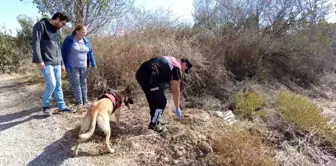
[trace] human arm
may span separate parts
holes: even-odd
[[[172,89],[173,99],[175,107],[175,108],[179,108],[180,106],[180,81],[178,80],[172,80]]]
[[[38,22],[38,23],[35,24],[33,28],[32,41],[33,56],[32,61],[33,63],[37,63],[39,65],[40,69],[44,69],[44,64],[43,59],[41,53],[40,43],[42,38],[43,30],[42,24]]]
[[[67,71],[66,70],[64,62],[61,48],[61,44],[59,43],[58,42],[59,50],[62,56],[61,67],[63,72]]]
[[[61,49],[62,59],[62,66],[63,70],[67,69],[69,71],[70,69],[68,60],[69,46],[70,42],[69,40],[69,36],[65,38],[62,45]]]
[[[178,117],[179,121],[181,118],[180,101],[180,81],[181,73],[179,69],[175,68],[173,70],[173,74],[172,79],[173,79],[171,83],[172,87],[172,91],[174,104],[176,109],[176,113]]]
[[[91,44],[87,38],[86,38],[88,49],[89,47],[89,51],[88,54],[90,62],[93,68],[96,68],[96,66],[97,68],[96,63],[93,50]]]

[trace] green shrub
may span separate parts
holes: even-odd
[[[324,126],[327,121],[327,119],[321,115],[316,105],[311,102],[307,97],[301,96],[288,91],[287,91],[280,93],[276,101],[276,107],[279,112],[283,115],[286,120],[303,131],[307,131],[320,130]]]
[[[324,139],[326,141],[330,143],[331,145],[331,147],[336,148],[336,130],[335,126],[329,125],[325,125],[320,129],[319,133]]]
[[[253,92],[246,92],[240,91],[236,93],[234,97],[234,104],[239,115],[245,118],[249,118],[253,116],[259,114],[255,111],[258,109],[262,108],[265,104],[265,98]]]

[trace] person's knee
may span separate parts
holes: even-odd
[[[87,86],[87,83],[86,78],[85,80],[81,80],[80,85],[81,83],[81,87],[83,87]]]
[[[161,101],[159,103],[161,108],[164,109],[165,108],[167,104],[167,100],[162,89],[160,89],[160,95],[158,95],[158,99]]]
[[[62,86],[62,85],[61,81],[56,81],[55,84],[55,88],[61,88]]]
[[[167,100],[164,98],[162,99],[161,100],[161,108],[164,109],[165,108],[167,104]]]
[[[158,98],[155,103],[155,108],[158,109],[156,108],[163,109],[166,107],[167,102],[165,98]]]
[[[56,88],[56,81],[54,80],[48,80],[50,81],[46,81],[47,88],[53,90]]]
[[[72,80],[70,81],[69,81],[72,88],[76,88],[80,86],[80,85],[76,80]]]

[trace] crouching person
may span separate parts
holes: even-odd
[[[138,83],[141,87],[146,96],[147,101],[149,105],[151,119],[148,128],[158,132],[162,132],[164,128],[159,125],[159,120],[164,111],[166,106],[167,100],[164,94],[163,84],[171,82],[173,99],[176,110],[176,114],[179,120],[182,118],[182,113],[180,109],[180,81],[182,72],[188,73],[192,65],[189,59],[180,59],[170,56],[160,56],[151,59],[143,63],[137,71],[136,74],[136,79]]]

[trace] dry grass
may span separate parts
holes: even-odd
[[[168,55],[179,57],[187,57],[191,59],[195,65],[190,75],[185,75],[182,85],[182,93],[186,101],[199,105],[198,99],[205,95],[209,95],[224,102],[230,98],[237,90],[235,83],[253,78],[261,82],[279,83],[280,82],[293,89],[298,85],[304,88],[309,88],[313,84],[318,84],[323,70],[334,70],[330,66],[334,60],[326,42],[316,36],[314,32],[318,32],[324,27],[308,28],[292,35],[285,35],[279,38],[275,38],[268,34],[264,34],[248,29],[242,32],[236,33],[232,30],[224,34],[219,32],[195,28],[181,27],[169,27],[157,25],[151,27],[147,27],[143,32],[131,32],[124,36],[103,37],[97,36],[91,39],[98,67],[98,69],[89,73],[89,90],[92,95],[96,80],[99,79],[105,79],[110,87],[116,88],[128,84],[138,85],[135,80],[135,73],[141,63],[155,56]],[[298,42],[304,36],[305,40]],[[307,37],[306,33],[313,34]],[[311,38],[315,42],[309,42]]]
[[[316,139],[314,131],[308,132],[307,137],[294,137],[287,140],[282,140],[275,145],[269,145],[269,140],[272,136],[268,135],[268,129],[261,126],[255,125],[256,122],[247,121],[247,123],[240,121],[236,127],[231,127],[224,124],[223,119],[213,116],[203,109],[183,109],[183,120],[177,121],[170,95],[168,95],[169,104],[165,110],[165,115],[164,119],[168,121],[168,130],[160,135],[149,132],[147,128],[149,117],[148,108],[143,95],[139,95],[136,99],[136,103],[131,110],[123,110],[121,119],[124,130],[117,129],[114,122],[111,123],[113,133],[111,139],[111,143],[118,153],[108,155],[104,154],[105,150],[103,133],[97,131],[91,140],[83,144],[80,151],[83,159],[90,159],[90,162],[99,165],[112,163],[118,165],[122,163],[130,165],[229,165],[279,165],[303,164],[312,165],[317,163],[321,165],[334,162],[335,158],[332,154],[332,147],[324,141]],[[55,115],[53,119],[69,130],[78,127],[80,120],[83,116],[78,114]],[[204,100],[203,106],[210,107],[216,105],[220,103],[213,103],[213,99],[209,98],[209,100]],[[74,140],[77,134],[78,130],[71,130],[72,135],[68,138],[70,142]],[[256,104],[250,104],[246,106],[253,106]],[[275,151],[276,157],[272,157]],[[330,153],[325,149],[329,148]],[[294,103],[298,103],[292,99]],[[279,126],[284,128],[287,126]]]
[[[321,148],[321,142],[320,140],[315,138],[315,134],[316,133],[312,132],[307,134],[303,137],[299,137],[293,136],[295,137],[290,140],[292,141],[284,141],[279,145],[280,149],[277,153],[275,157],[280,165],[293,165],[291,164],[298,165],[333,165],[336,163],[336,159],[334,154],[324,148]]]
[[[90,68],[88,77],[89,95],[93,98],[101,95],[100,85],[104,82],[111,88],[120,88],[130,84],[139,88],[135,80],[135,73],[141,63],[155,56],[168,55],[179,57],[189,57],[194,64],[191,75],[184,75],[182,85],[183,103],[187,103],[183,109],[183,121],[176,122],[172,106],[168,106],[165,112],[167,120],[169,120],[168,131],[160,135],[150,134],[146,128],[149,118],[147,106],[143,94],[136,99],[136,109],[124,111],[122,117],[126,130],[122,131],[113,128],[114,133],[112,141],[119,154],[96,158],[96,162],[102,164],[97,160],[130,159],[130,163],[141,165],[199,165],[217,162],[221,165],[273,165],[279,161],[286,161],[282,156],[276,160],[267,155],[267,147],[263,144],[264,138],[239,128],[229,128],[223,124],[223,120],[209,115],[207,111],[226,109],[224,104],[233,102],[239,114],[246,119],[255,116],[267,116],[268,112],[256,110],[263,108],[266,102],[266,98],[254,92],[241,92],[240,82],[250,82],[250,79],[257,80],[263,83],[276,83],[280,82],[293,89],[298,85],[303,88],[309,88],[313,84],[319,83],[319,79],[324,70],[333,71],[331,65],[335,60],[325,42],[319,39],[317,33],[318,29],[307,29],[302,32],[277,38],[248,30],[235,34],[225,33],[225,34],[194,28],[178,28],[174,27],[156,28],[149,27],[140,33],[130,33],[125,36],[103,37],[97,36],[91,39],[98,68],[94,70]],[[335,129],[326,125],[326,120],[315,106],[306,98],[285,92],[280,94],[276,102],[276,108],[287,121],[276,126],[286,132],[288,123],[305,133],[316,133],[328,141],[323,142],[323,147],[331,148],[336,137]],[[287,164],[300,163],[299,161],[309,161],[304,163],[321,163],[318,155],[326,154],[318,148],[322,143],[312,146],[310,141],[303,141],[304,143],[297,147],[292,144],[284,145],[284,138],[275,141],[282,150],[287,153],[295,151],[293,161],[284,162]],[[83,145],[83,150],[98,149],[95,153],[99,154],[103,147],[99,140],[103,138],[97,133],[89,143]],[[72,97],[67,81],[66,74],[63,74],[64,84],[64,90],[67,101],[71,102]],[[28,70],[33,74],[31,81],[35,83],[43,81],[39,70],[34,69]],[[287,138],[295,143],[302,141],[303,137]],[[74,117],[75,121],[78,126],[78,117]],[[281,155],[290,158],[291,155]],[[213,147],[215,153],[211,152]],[[305,35],[309,32],[310,36]]]
[[[148,107],[144,107],[138,108],[138,104],[131,110],[122,110],[121,125],[126,128],[122,130],[117,129],[114,122],[111,122],[112,130],[111,142],[117,153],[109,155],[99,155],[105,151],[104,141],[104,134],[99,131],[95,132],[95,135],[89,141],[81,145],[80,154],[86,153],[90,156],[96,156],[91,160],[102,165],[103,159],[105,163],[117,160],[128,159],[131,165],[252,165],[274,165],[276,161],[267,155],[267,148],[260,137],[247,131],[239,124],[235,127],[230,127],[224,124],[222,119],[213,116],[199,109],[187,109],[183,110],[183,119],[180,121],[176,121],[176,116],[173,110],[173,103],[170,101],[164,113],[164,119],[168,121],[167,130],[160,134],[156,134],[149,131],[146,126],[149,118]],[[78,126],[78,120],[76,122]],[[68,119],[75,122],[74,120]]]
[[[327,118],[321,115],[319,108],[306,97],[298,95],[288,91],[280,92],[276,102],[276,106],[277,110],[281,113],[289,126],[287,126],[286,132],[290,133],[291,144],[292,148],[296,149],[298,154],[299,152],[301,156],[304,156],[305,160],[312,162],[312,163],[323,164],[330,162],[335,162],[335,139],[336,134],[334,126],[329,124]],[[290,145],[286,146],[290,148]]]
[[[261,138],[255,135],[253,135],[246,131],[235,128],[227,128],[223,132],[219,134],[213,145],[214,151],[218,156],[217,160],[217,164],[220,165],[245,166],[249,165],[268,166],[275,165],[275,160],[267,154],[265,147],[262,142]]]
[[[210,46],[200,43],[200,40],[205,39],[203,40],[215,42],[213,36],[212,36],[201,31],[188,31],[188,29],[157,29],[147,30],[142,33],[136,34],[130,34],[124,37],[99,37],[92,39],[92,43],[98,67],[98,69],[90,74],[92,76],[89,81],[90,88],[91,90],[95,81],[98,77],[106,79],[109,86],[114,87],[123,86],[126,84],[133,84],[137,85],[135,79],[135,73],[141,63],[155,56],[168,55],[178,57],[185,57],[190,58],[194,66],[190,75],[184,75],[182,86],[183,93],[185,97],[192,96],[202,96],[204,93],[213,94],[217,97],[227,97],[230,81],[228,81],[228,75],[221,59],[217,59],[212,53],[205,50],[213,50]]]

